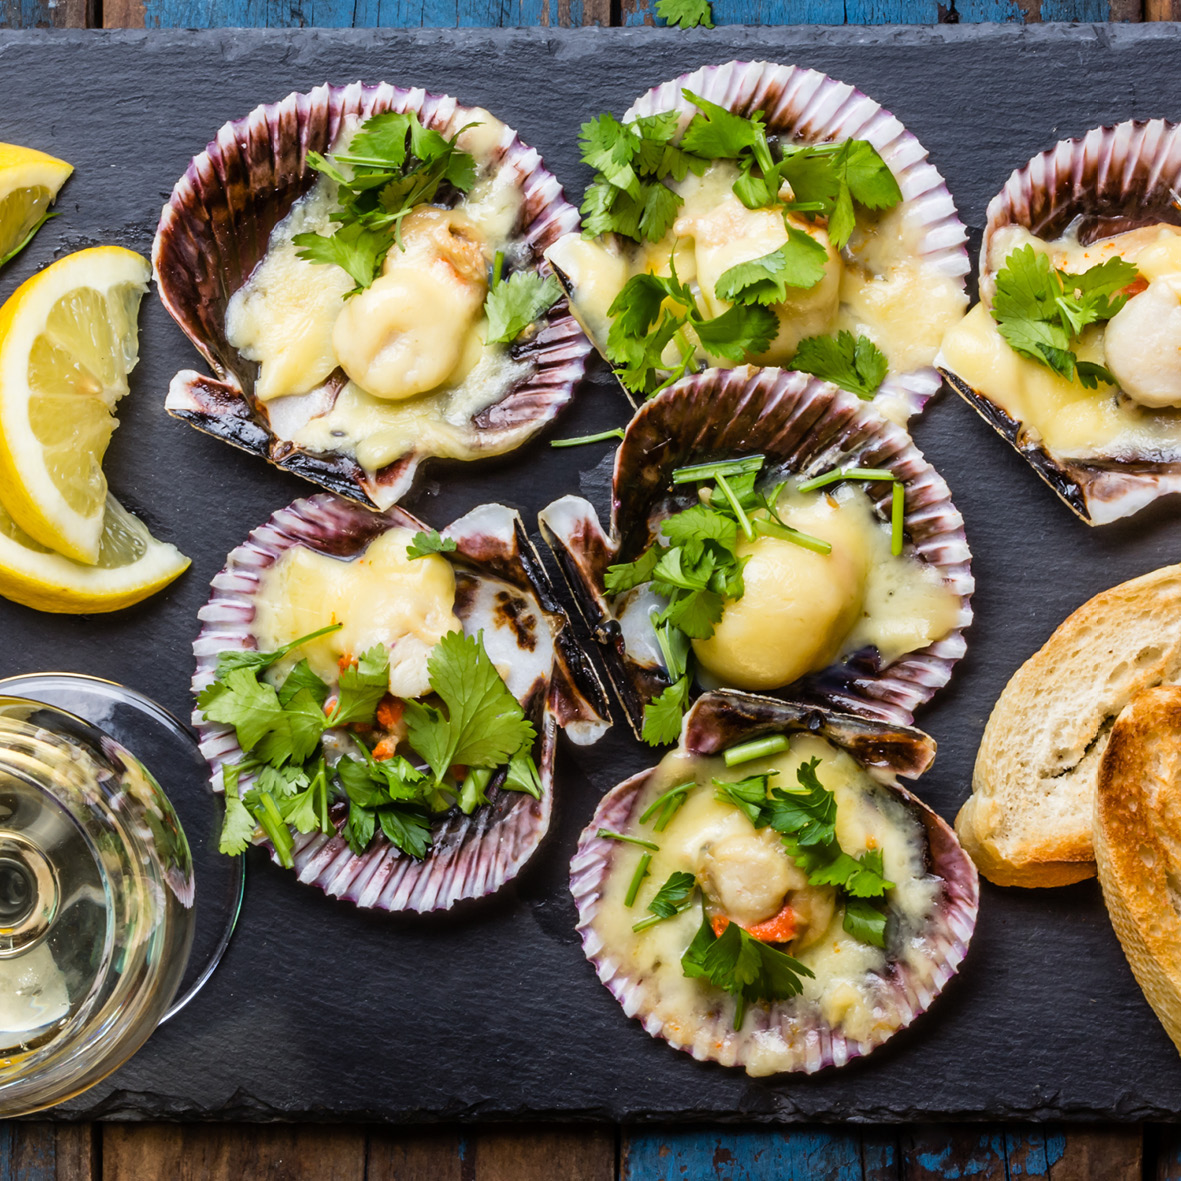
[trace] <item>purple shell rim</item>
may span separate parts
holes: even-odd
[[[813,1073],[867,1055],[930,1008],[964,961],[975,926],[979,904],[979,881],[976,868],[945,821],[909,791],[870,769],[871,776],[916,811],[927,830],[933,863],[944,883],[939,923],[932,937],[933,976],[928,986],[906,978],[902,972],[893,973],[892,989],[899,1008],[899,1020],[893,1027],[863,1041],[847,1037],[820,1018],[805,1036],[797,1058],[783,1072]],[[640,984],[616,963],[591,926],[619,844],[597,835],[601,827],[626,834],[637,797],[655,767],[628,778],[605,795],[581,835],[570,868],[570,887],[578,912],[577,928],[585,955],[598,976],[629,1017],[636,1017],[646,1032],[699,1060],[746,1068],[743,1046],[752,1017],[748,1015],[743,1031],[733,1032],[727,1005],[707,1035],[684,1040],[651,1011],[644,1011],[638,991]],[[751,1008],[759,1013],[760,1029],[770,1028],[784,1011],[782,1001]],[[687,720],[686,733],[692,730],[692,712]]]
[[[422,912],[450,907],[459,901],[491,894],[516,875],[546,835],[552,812],[553,760],[556,732],[546,699],[544,724],[539,728],[541,749],[539,766],[544,788],[541,801],[517,792],[501,815],[488,825],[485,808],[458,822],[459,831],[475,830],[467,837],[418,863],[380,837],[360,858],[352,853],[343,837],[319,833],[296,835],[294,856],[297,879],[364,908]],[[219,653],[228,649],[252,648],[253,595],[264,571],[289,549],[301,543],[339,537],[344,541],[337,553],[354,553],[394,525],[425,530],[423,523],[397,506],[379,515],[331,494],[318,494],[280,509],[228,555],[225,568],[212,580],[212,596],[198,613],[203,626],[193,646],[196,664],[192,685],[194,696],[212,681]],[[192,720],[216,790],[222,790],[221,769],[242,757],[233,728],[207,721],[197,709]]]
[[[770,132],[794,134],[809,143],[856,138],[867,140],[877,150],[897,180],[905,206],[909,206],[921,231],[917,253],[936,270],[957,282],[964,293],[971,262],[967,251],[967,231],[958,215],[951,192],[921,143],[892,113],[857,88],[811,68],[770,62],[736,60],[721,64],[704,66],[655,86],[635,101],[624,115],[625,120],[675,109],[687,117],[697,110],[681,93],[684,88],[730,110],[745,114],[763,110]],[[941,377],[933,365],[889,377],[877,396],[884,402],[895,401],[907,417],[920,411],[941,386]]]
[[[987,262],[994,233],[1008,225],[1022,225],[1036,235],[1060,232],[1076,215],[1101,215],[1112,233],[1146,219],[1163,220],[1170,211],[1176,225],[1181,221],[1168,198],[1181,189],[1181,125],[1160,118],[1146,121],[1130,120],[1095,128],[1078,137],[1062,140],[1016,169],[988,205],[978,269],[981,299],[988,304],[995,290],[994,272]],[[1032,466],[1037,474],[1080,519],[1090,525],[1102,525],[1132,515],[1163,495],[1181,491],[1181,439],[1174,459],[1078,459],[1058,455],[1027,436],[1022,423],[960,377],[945,369],[944,374],[952,388]]]
[[[211,336],[192,322],[184,307],[189,298],[201,303],[200,291],[189,292],[180,279],[185,269],[177,264],[181,243],[189,243],[189,285],[197,285],[192,268],[209,269],[210,259],[191,241],[190,225],[200,227],[216,244],[225,232],[213,220],[229,199],[226,186],[244,152],[272,153],[266,171],[284,174],[280,151],[294,136],[298,177],[286,176],[286,182],[302,184],[311,173],[306,164],[310,123],[321,117],[327,126],[326,151],[345,117],[414,109],[428,127],[473,112],[450,96],[384,84],[364,85],[359,81],[346,86],[324,84],[308,92],[293,92],[278,103],[261,104],[242,118],[226,122],[202,152],[193,158],[163,207],[152,249],[153,269],[161,302],[215,372],[215,381],[188,369],[175,377],[166,405],[179,417],[322,486],[376,508],[386,509],[409,491],[425,453],[410,451],[370,477],[349,457],[305,452],[273,435],[265,415],[258,413],[236,377],[219,358]],[[499,402],[481,412],[477,431],[507,433],[514,441],[496,454],[521,446],[561,414],[583,376],[592,346],[562,298],[548,311],[532,343],[536,370]],[[579,215],[536,150],[524,144],[512,128],[506,128],[499,167],[514,169],[527,200],[539,201],[539,212],[530,218],[520,239],[534,249],[541,273],[551,273],[541,254],[552,240],[581,226]],[[265,238],[290,204],[264,226],[254,229]],[[227,299],[246,276],[226,287],[224,272],[222,281]],[[231,414],[225,403],[236,397],[243,409]],[[233,420],[248,418],[253,430]],[[231,419],[223,431],[221,418]]]

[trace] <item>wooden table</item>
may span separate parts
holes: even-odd
[[[906,1127],[753,1129],[539,1126],[398,1131],[354,1126],[274,1125],[55,1124],[47,1121],[0,1121],[0,1181],[390,1181],[957,1181],[1015,1181],[1019,1178],[1080,1181],[1181,1181],[1181,1128],[1147,1126],[1049,1126],[977,1124]],[[0,0],[6,27],[391,27],[628,25],[654,23],[655,0]],[[716,23],[779,23],[852,24],[1067,20],[1181,20],[1181,0],[924,0],[713,0]]]

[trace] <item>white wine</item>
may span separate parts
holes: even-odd
[[[194,888],[189,847],[170,803],[145,768],[121,746],[69,713],[21,699],[0,697],[0,1115],[20,1114],[62,1100],[103,1078],[143,1043],[167,1008],[184,971],[192,937]]]

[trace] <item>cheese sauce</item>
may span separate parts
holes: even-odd
[[[448,632],[462,630],[454,611],[456,577],[448,560],[436,554],[410,560],[406,553],[415,531],[396,527],[376,537],[361,554],[350,560],[337,559],[299,545],[289,548],[263,575],[255,600],[253,630],[260,651],[270,651],[331,624],[341,623],[341,629],[301,646],[269,669],[269,676],[278,684],[296,663],[306,657],[313,672],[331,686],[338,682],[340,657],[356,657],[378,644],[390,653],[390,692],[400,698],[420,697],[431,691],[426,662],[435,644]]]
[[[520,444],[532,428],[496,434],[494,446],[479,438],[471,420],[504,397],[533,370],[531,362],[514,360],[505,344],[486,345],[487,323],[481,311],[487,290],[486,271],[499,251],[511,262],[524,260],[512,238],[524,198],[510,174],[493,166],[506,126],[482,110],[475,112],[481,123],[460,133],[457,144],[476,158],[477,183],[450,211],[419,205],[403,223],[405,252],[393,246],[374,285],[345,300],[354,282],[342,268],[299,259],[293,236],[304,232],[331,233],[338,186],[323,174],[272,231],[266,255],[228,303],[226,337],[244,358],[260,363],[255,393],[267,406],[274,432],[312,452],[351,455],[371,475],[413,448],[452,458],[501,453]],[[345,151],[359,125],[354,119],[333,144],[333,152]]]
[[[870,337],[886,355],[892,372],[905,372],[932,364],[944,332],[963,314],[967,301],[959,283],[925,262],[917,249],[923,229],[918,211],[905,202],[880,215],[858,210],[858,225],[839,257],[832,249],[822,226],[792,216],[793,227],[809,234],[830,252],[825,276],[814,288],[802,289],[783,304],[772,306],[780,320],[780,332],[766,353],[752,361],[766,365],[787,363],[802,337],[846,330]],[[667,276],[673,249],[679,279],[699,284],[704,312],[718,316],[731,305],[717,297],[714,286],[723,271],[776,250],[787,238],[782,209],[746,210],[731,191],[739,170],[730,162],[715,161],[700,178],[692,174],[671,186],[684,200],[670,233],[656,244],[614,240],[589,241],[576,234],[564,236],[546,252],[551,262],[567,275],[573,288],[574,312],[588,334],[603,348],[610,325],[609,307],[630,276],[648,272]],[[726,364],[698,346],[697,357],[707,364]],[[664,361],[676,362],[675,346],[670,345]]]
[[[978,304],[944,336],[940,362],[1022,425],[1026,442],[1039,443],[1059,456],[1074,458],[1165,458],[1181,452],[1181,409],[1160,402],[1168,397],[1171,376],[1174,401],[1181,401],[1181,292],[1170,294],[1181,271],[1181,229],[1167,225],[1154,225],[1082,245],[1073,227],[1057,240],[1041,240],[1019,225],[1005,227],[992,236],[987,265],[998,271],[1011,252],[1027,245],[1048,256],[1054,267],[1076,274],[1117,255],[1135,263],[1150,289],[1134,295],[1111,322],[1086,327],[1074,350],[1079,359],[1105,365],[1127,389],[1101,383],[1095,390],[1061,377],[1047,367],[1014,351],[1004,340],[985,303]],[[1170,306],[1178,318],[1170,321]]]
[[[604,945],[601,954],[612,958],[636,984],[635,1007],[662,1020],[677,1043],[692,1045],[715,1037],[714,1018],[732,1023],[735,1001],[703,978],[686,978],[680,960],[703,920],[701,905],[637,933],[632,926],[648,915],[647,905],[672,872],[696,873],[708,849],[737,834],[755,833],[745,814],[728,802],[718,802],[712,778],[728,781],[775,771],[770,786],[795,787],[798,766],[814,757],[821,759],[816,771],[821,783],[836,796],[836,832],[842,850],[857,858],[869,849],[881,849],[886,879],[895,884],[887,896],[891,918],[887,933],[888,952],[856,939],[843,930],[843,907],[837,906],[823,934],[803,948],[783,948],[815,973],[814,979],[804,978],[801,997],[775,1004],[787,1017],[766,1027],[766,1004],[750,1005],[742,1028],[754,1038],[746,1050],[750,1074],[763,1075],[788,1068],[802,1041],[822,1021],[856,1040],[872,1039],[896,1028],[898,1018],[878,980],[892,962],[914,973],[916,988],[930,983],[934,968],[923,953],[923,934],[940,896],[942,881],[927,872],[927,840],[924,826],[896,795],[870,778],[848,754],[815,735],[793,735],[789,752],[728,770],[721,758],[702,758],[675,751],[663,759],[634,803],[627,833],[659,844],[632,908],[624,902],[643,849],[621,844],[615,855],[591,926]],[[673,787],[690,781],[696,784],[666,829],[659,833],[637,819],[651,802]]]

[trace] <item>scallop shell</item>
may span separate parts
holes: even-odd
[[[554,749],[559,727],[578,744],[594,743],[606,728],[608,715],[602,687],[572,638],[518,514],[500,504],[479,506],[441,532],[455,540],[456,610],[469,633],[483,628],[485,647],[496,664],[509,669],[507,684],[537,726],[540,737],[539,769],[543,785],[541,801],[519,792],[492,792],[492,803],[467,816],[450,812],[434,831],[434,847],[420,863],[394,847],[379,833],[363,856],[354,855],[343,838],[319,833],[295,836],[295,868],[298,879],[360,906],[396,911],[446,909],[461,900],[490,894],[516,875],[547,833],[552,807]],[[194,644],[196,671],[192,682],[195,695],[212,681],[221,651],[254,649],[254,599],[265,571],[291,547],[301,545],[343,559],[357,553],[390,527],[427,528],[417,518],[395,507],[378,514],[333,496],[321,494],[281,509],[228,556],[226,567],[212,582],[213,595],[198,614],[204,625]],[[217,790],[222,790],[222,768],[243,756],[232,728],[210,722],[197,710],[192,717]]]
[[[407,493],[428,450],[409,451],[375,474],[366,473],[351,456],[310,452],[287,440],[290,414],[302,420],[328,410],[338,390],[330,384],[302,397],[276,421],[253,394],[256,367],[226,341],[226,305],[266,252],[270,232],[318,175],[306,164],[309,151],[327,152],[345,120],[390,111],[416,111],[426,126],[443,130],[464,125],[474,113],[451,97],[385,85],[365,86],[359,82],[343,87],[325,85],[258,108],[242,119],[226,123],[178,181],[162,213],[153,248],[154,273],[164,305],[214,371],[212,376],[185,369],[173,378],[166,402],[167,411],[204,431],[338,493],[376,508],[387,508]],[[514,347],[514,356],[534,363],[533,372],[501,400],[472,419],[480,448],[498,455],[531,439],[569,403],[591,348],[563,299],[545,315],[537,335]],[[579,216],[537,154],[506,127],[496,150],[498,170],[511,175],[525,196],[518,236],[539,262],[546,245],[579,226]]]
[[[1077,218],[1081,218],[1080,239],[1086,242],[1161,221],[1181,226],[1181,126],[1159,119],[1130,122],[1094,129],[1081,138],[1062,141],[1013,172],[1002,190],[989,203],[980,257],[980,297],[989,304],[995,291],[995,275],[987,260],[993,235],[1004,226],[1021,225],[1039,237],[1056,238]],[[1103,524],[1135,513],[1160,496],[1181,490],[1181,436],[1169,454],[1080,459],[1056,455],[1027,433],[1022,424],[955,373],[944,369],[949,384],[1024,458],[1066,504],[1087,524]]]
[[[602,981],[630,1017],[636,1017],[648,1033],[699,1059],[752,1070],[749,1058],[774,1046],[786,1070],[810,1073],[866,1055],[929,1008],[963,961],[975,926],[979,898],[978,873],[948,824],[895,781],[895,773],[907,774],[934,755],[934,743],[921,731],[888,727],[826,711],[803,711],[789,703],[760,704],[766,726],[779,731],[808,730],[849,751],[876,780],[889,786],[921,821],[927,833],[931,873],[943,880],[939,900],[926,929],[913,940],[930,970],[922,974],[895,960],[879,978],[875,1004],[878,1026],[870,1036],[859,1040],[828,1024],[815,1004],[799,998],[752,1007],[741,1031],[732,1029],[733,1003],[723,1003],[697,1022],[665,1022],[655,1010],[658,995],[650,978],[634,975],[593,928],[608,877],[621,843],[596,836],[600,828],[627,833],[652,770],[639,773],[607,792],[581,837],[571,865],[571,890],[577,906],[583,949]],[[693,755],[712,755],[752,732],[744,730],[742,712],[734,716],[732,695],[706,694],[689,711],[681,747]],[[878,748],[864,758],[876,728]],[[889,1012],[888,1023],[878,1015]]]
[[[630,560],[648,544],[650,514],[664,502],[674,467],[735,455],[764,453],[769,461],[809,477],[842,465],[888,468],[905,484],[905,527],[913,554],[934,566],[961,599],[956,627],[945,638],[880,668],[874,652],[862,652],[790,686],[791,698],[904,726],[946,681],[965,650],[963,631],[972,619],[970,600],[974,587],[962,518],[952,503],[947,485],[912,443],[908,434],[853,395],[804,374],[776,369],[756,370],[710,370],[684,379],[643,405],[629,425],[616,456],[610,533],[604,532],[594,508],[585,500],[569,495],[549,505],[540,515],[541,528],[603,653],[608,674],[637,735],[642,731],[643,705],[668,684],[658,651],[643,644],[614,611],[603,590],[605,569],[614,562]],[[890,498],[885,483],[869,483],[865,492],[880,506]]]
[[[624,120],[675,110],[682,114],[682,132],[698,109],[681,93],[685,89],[743,116],[764,112],[768,133],[808,143],[864,138],[876,149],[894,175],[902,192],[904,217],[915,234],[915,253],[937,272],[953,279],[963,291],[970,264],[966,246],[967,235],[947,186],[918,139],[890,112],[854,87],[815,70],[767,62],[733,62],[705,67],[665,82],[644,93],[625,113]],[[934,365],[889,377],[875,399],[891,418],[902,421],[921,410],[942,383]],[[606,342],[595,342],[601,353]]]

